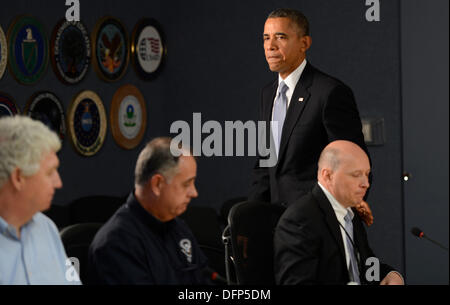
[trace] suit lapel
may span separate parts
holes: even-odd
[[[266,122],[266,143],[271,143],[273,142],[272,137],[270,130],[272,115],[272,110],[274,101],[278,86],[278,81],[275,81],[272,85],[270,90],[268,90],[265,94],[263,98],[264,100],[264,110],[263,117]]]
[[[294,90],[287,113],[285,118],[280,146],[280,151],[279,156],[281,157],[285,150],[290,137],[295,126],[304,109],[305,106],[308,101],[310,94],[307,89],[311,86],[313,78],[313,68],[308,62]],[[304,99],[301,101],[298,99]]]
[[[323,211],[324,215],[328,228],[335,240],[337,244],[340,251],[343,264],[346,266],[346,261],[345,250],[343,241],[342,236],[339,225],[336,215],[328,199],[322,190],[319,185],[316,184],[312,191],[313,196],[315,197],[319,204],[320,209]]]

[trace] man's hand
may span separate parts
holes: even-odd
[[[404,282],[401,276],[396,272],[389,272],[385,278],[380,282],[380,285],[404,285]]]
[[[368,203],[363,200],[361,203],[356,206],[356,209],[359,215],[365,223],[369,226],[373,224],[374,218],[371,210],[369,207]]]

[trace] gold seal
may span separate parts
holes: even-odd
[[[7,42],[5,34],[3,30],[0,25],[0,79],[1,79],[6,69],[7,63],[7,50],[8,52],[7,46]]]
[[[118,89],[114,95],[111,103],[110,118],[111,131],[114,139],[119,146],[125,149],[132,149],[139,145],[145,133],[147,120],[147,114],[145,100],[139,89],[132,85],[124,85]]]
[[[67,114],[67,124],[70,138],[75,150],[84,156],[91,156],[97,153],[103,145],[106,137],[107,125],[107,121],[105,109],[99,96],[93,91],[86,90],[75,96],[70,105]]]

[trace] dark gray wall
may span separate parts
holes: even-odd
[[[412,226],[420,227],[427,235],[448,247],[449,233],[449,157],[449,42],[449,2],[445,0],[422,1],[413,0],[402,2],[402,53],[402,70],[404,169],[410,175],[410,179],[404,183],[405,215],[406,273],[411,284],[449,284],[449,261],[447,252],[426,240],[420,240],[408,233]]]
[[[154,17],[161,23],[167,40],[168,54],[163,72],[156,80],[149,82],[139,81],[131,65],[123,79],[113,84],[101,82],[92,68],[84,81],[73,87],[60,84],[50,67],[44,78],[34,86],[19,85],[8,72],[0,81],[0,90],[10,93],[22,108],[33,93],[40,90],[51,90],[61,98],[66,108],[75,94],[84,89],[94,89],[104,101],[107,112],[114,92],[122,85],[128,83],[136,85],[143,93],[148,106],[148,128],[145,139],[168,134],[171,123],[180,119],[192,122],[192,112],[201,112],[203,121],[256,120],[261,87],[277,76],[267,70],[262,47],[262,31],[267,14],[276,7],[292,7],[303,10],[310,20],[313,44],[307,58],[313,65],[339,78],[353,88],[362,117],[383,118],[385,122],[386,144],[369,148],[373,162],[374,181],[369,200],[375,216],[375,224],[368,229],[369,238],[376,253],[392,265],[404,272],[404,234],[401,175],[402,171],[401,138],[400,39],[400,6],[397,0],[381,1],[381,22],[369,22],[365,20],[366,5],[364,0],[333,1],[329,0],[281,1],[136,1],[91,1],[81,0],[81,18],[91,32],[98,18],[109,14],[122,20],[129,32],[141,17]],[[133,185],[133,170],[136,158],[145,141],[136,149],[127,152],[117,146],[109,130],[104,146],[96,156],[89,158],[78,156],[67,139],[60,154],[64,188],[56,193],[55,204],[65,204],[81,196],[96,194],[125,195]],[[197,184],[200,196],[191,203],[197,205],[208,205],[218,209],[221,203],[227,199],[247,194],[254,160],[250,157],[224,157],[208,158],[200,157]],[[29,13],[41,19],[49,32],[65,12],[64,1],[35,1],[15,0],[4,4],[0,12],[0,23],[5,32],[15,16],[24,13]]]

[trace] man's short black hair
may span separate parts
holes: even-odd
[[[300,36],[304,35],[309,36],[309,23],[307,19],[303,13],[299,11],[294,9],[285,8],[281,8],[273,11],[268,15],[268,18],[289,18],[298,28],[301,31]]]

